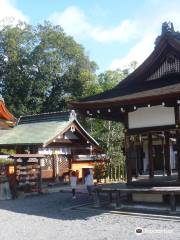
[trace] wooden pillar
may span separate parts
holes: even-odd
[[[175,110],[175,114],[176,128],[177,128],[176,133],[176,139],[177,155],[176,164],[177,166],[178,180],[180,180],[180,112],[179,110],[180,106],[176,105],[174,109]]]
[[[154,166],[152,152],[152,133],[148,133],[148,150],[149,164],[149,175],[151,179],[154,175]]]
[[[165,167],[167,176],[171,176],[171,171],[170,156],[170,141],[169,137],[170,137],[169,131],[165,131],[164,136],[165,134],[165,146],[164,151],[165,163]]]
[[[170,203],[171,211],[174,212],[176,211],[176,201],[175,194],[173,191],[170,195]]]
[[[163,156],[163,176],[164,176],[166,171],[165,166],[165,140],[163,136],[162,140],[162,144]]]
[[[70,171],[72,168],[73,155],[72,154],[68,156],[68,167]]]
[[[41,158],[38,158],[38,163],[40,167],[38,177],[38,192],[41,193],[42,191],[42,176],[41,163]]]
[[[55,161],[55,156],[56,155],[52,154],[52,163],[53,177],[53,181],[55,181],[56,177],[56,167],[55,163],[56,159]]]
[[[176,138],[177,152],[177,166],[178,180],[180,180],[180,130],[177,130],[176,133]]]
[[[140,134],[137,138],[137,147],[136,145],[137,153],[137,172],[138,176],[140,174],[142,174],[143,165],[142,160],[142,143],[140,139]]]
[[[116,208],[120,208],[121,204],[120,198],[121,196],[120,191],[116,191]]]
[[[129,137],[126,133],[125,138],[125,145],[126,161],[126,170],[127,180],[127,184],[131,183],[132,179],[132,167],[130,155],[130,135]]]

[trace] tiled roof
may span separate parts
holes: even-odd
[[[61,132],[68,126],[69,122],[70,121],[46,121],[42,122],[37,122],[22,124],[19,125],[10,130],[6,130],[8,132],[1,137],[0,135],[0,145],[25,144],[23,145],[32,144],[45,144],[52,139]]]
[[[81,125],[76,119],[76,113],[73,111],[69,112],[61,112],[45,113],[33,115],[25,116],[20,118],[17,126],[12,129],[8,130],[4,130],[2,137],[0,134],[0,145],[36,145],[34,144],[44,145],[49,144],[54,138],[60,134],[64,133],[69,128],[70,128],[72,123],[76,124],[78,128],[88,139],[88,140],[96,145],[98,145],[95,139],[92,138]]]

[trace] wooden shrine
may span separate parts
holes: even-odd
[[[82,179],[86,170],[94,167],[96,161],[101,161],[103,160],[96,157],[102,154],[102,150],[97,142],[82,126],[77,119],[75,111],[70,111],[68,112],[60,112],[44,113],[20,117],[18,120],[18,124],[13,128],[9,130],[2,136],[0,136],[0,149],[13,149],[17,154],[27,153],[44,155],[46,157],[41,160],[41,176],[44,181],[64,181],[65,178],[67,181],[70,171],[77,171],[80,179]]]
[[[83,115],[88,117],[115,121],[124,123],[125,129],[125,144],[126,160],[127,182],[131,183],[133,177],[137,177],[143,175],[149,175],[150,181],[152,181],[155,175],[161,174],[165,177],[176,176],[176,184],[178,184],[178,178],[180,181],[180,33],[175,31],[172,23],[164,23],[162,26],[162,34],[156,38],[154,50],[148,58],[133,72],[112,89],[93,96],[88,97],[78,102],[71,102],[72,107]]]

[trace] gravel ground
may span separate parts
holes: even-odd
[[[180,220],[168,219],[151,219],[146,217],[107,213],[109,211],[91,209],[89,208],[78,208],[74,210],[70,209],[71,206],[93,202],[86,194],[79,194],[76,200],[71,200],[71,193],[52,193],[39,196],[33,196],[15,200],[3,201],[0,202],[0,240],[66,240],[72,240],[76,239],[81,240],[120,240],[153,239],[173,240],[180,239]],[[143,234],[138,235],[134,232],[137,227],[141,227],[143,230]]]

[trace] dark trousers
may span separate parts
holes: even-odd
[[[92,196],[92,190],[93,186],[87,186],[87,190],[90,196],[91,194]]]
[[[72,189],[72,195],[75,196],[75,189]]]

